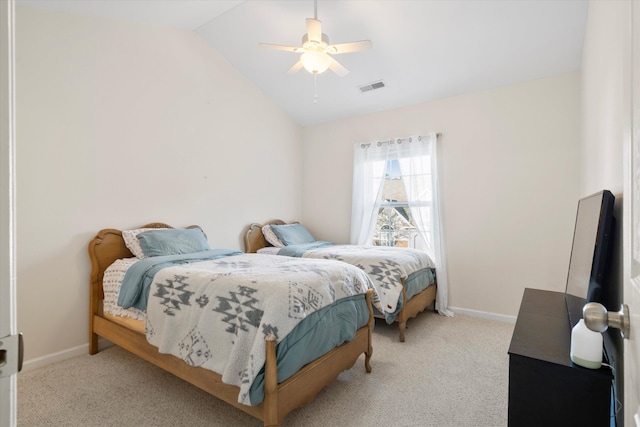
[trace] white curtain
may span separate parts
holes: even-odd
[[[453,312],[448,307],[448,286],[443,227],[442,202],[440,198],[438,174],[438,148],[436,132],[432,132],[425,136],[414,136],[393,141],[355,145],[351,239],[351,244],[371,244],[379,210],[387,160],[398,160],[401,175],[405,185],[410,212],[418,232],[414,247],[425,251],[435,262],[438,288],[436,299],[436,308],[440,314],[452,316]]]
[[[411,215],[418,232],[414,246],[417,249],[423,250],[428,253],[431,258],[435,258],[435,246],[431,234],[432,226],[430,213],[434,204],[433,199],[431,168],[431,141],[423,141],[423,136],[412,137],[398,140],[393,154],[398,161]]]
[[[350,244],[365,245],[371,245],[380,204],[384,181],[384,176],[389,149],[389,144],[385,142],[374,142],[365,144],[354,144],[354,163],[351,228]]]
[[[401,174],[407,192],[409,208],[416,227],[418,231],[418,241],[416,247],[425,250],[435,262],[438,291],[436,295],[436,308],[440,314],[452,316],[453,312],[449,309],[448,298],[448,280],[444,241],[444,231],[442,209],[442,203],[439,189],[438,152],[437,135],[434,131],[425,137],[415,136],[399,141],[396,145]]]

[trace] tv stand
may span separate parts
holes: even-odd
[[[570,359],[571,329],[564,297],[564,293],[531,289],[526,288],[524,294],[508,352],[509,356],[509,386],[508,423],[509,427],[532,426],[611,426],[611,397],[613,376],[609,367],[603,367],[596,370],[584,368],[572,363]]]

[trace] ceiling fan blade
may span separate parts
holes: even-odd
[[[349,70],[347,69],[338,62],[333,58],[329,56],[330,60],[329,67],[333,72],[340,76],[346,76],[349,72]]]
[[[372,46],[372,42],[369,40],[363,40],[361,41],[351,42],[347,43],[332,45],[327,48],[327,52],[333,54],[337,54],[354,52],[368,49]]]
[[[301,60],[299,60],[292,66],[291,66],[287,72],[287,74],[291,74],[295,73],[300,70],[303,66],[303,64]]]
[[[307,28],[308,40],[311,41],[321,42],[322,40],[321,21],[310,18],[306,19]]]
[[[275,44],[265,43],[259,43],[259,46],[264,48],[276,50],[280,50],[294,52],[302,52],[305,50],[300,47],[291,46]]]

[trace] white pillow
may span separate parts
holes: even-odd
[[[270,247],[265,247],[257,250],[258,255],[259,254],[262,254],[277,255],[277,254],[280,250],[280,248],[279,247],[275,247],[269,246]]]
[[[137,235],[145,231],[167,229],[165,228],[139,228],[141,229],[125,230],[122,231],[122,235],[126,246],[131,252],[134,256],[140,259],[147,258],[144,253],[137,237]]]
[[[275,234],[271,228],[271,225],[266,225],[262,227],[262,230],[265,240],[273,246],[279,248],[281,248],[285,246]]]

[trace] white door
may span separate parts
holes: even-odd
[[[631,2],[632,14],[631,37],[631,77],[629,86],[625,85],[631,96],[629,105],[631,114],[626,115],[630,120],[630,143],[625,155],[628,167],[625,179],[624,202],[624,285],[624,301],[629,307],[631,318],[630,338],[624,342],[624,391],[625,425],[640,427],[640,409],[638,405],[640,393],[640,341],[638,337],[640,333],[640,2]]]
[[[14,98],[13,94],[14,68],[13,52],[14,40],[13,36],[14,10],[14,0],[0,0],[0,148],[0,341],[4,341],[0,346],[0,352],[6,349],[7,340],[3,337],[16,336],[15,295],[14,222],[14,182],[15,172],[13,167],[15,150],[14,131]],[[0,353],[0,423],[1,427],[16,425],[16,374],[11,374],[13,362],[7,363],[15,359],[15,354]]]

